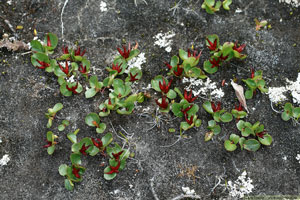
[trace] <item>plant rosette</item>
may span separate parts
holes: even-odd
[[[61,124],[58,126],[58,130],[61,131],[65,130],[66,127],[69,126],[70,122],[67,120],[63,120]]]
[[[223,61],[229,61],[233,58],[237,58],[237,59],[241,60],[246,58],[246,55],[240,53],[244,50],[244,49],[246,45],[244,44],[238,46],[237,43],[229,42],[225,42],[222,47],[221,45],[220,47],[219,41],[219,37],[215,34],[211,35],[206,36],[206,45],[209,49],[212,55],[210,59],[204,62],[203,66],[204,70],[205,71],[210,74],[217,72],[219,67],[222,66]]]
[[[72,146],[73,158],[71,156],[71,160],[73,164],[81,164],[81,160],[80,159],[81,155],[85,155],[89,154],[90,156],[94,156],[101,152],[103,153],[106,148],[112,141],[113,140],[112,133],[108,133],[100,139],[98,138],[92,138],[86,137],[80,140],[80,142],[77,142],[76,134],[75,136],[70,133],[68,135],[69,140],[73,143]]]
[[[231,114],[238,120],[246,117],[247,115],[248,114],[244,111],[243,110],[242,104],[240,102],[239,106],[236,106],[235,109],[232,109]]]
[[[61,164],[58,170],[60,175],[64,177],[66,177],[65,182],[65,187],[66,189],[72,191],[74,187],[74,183],[72,182],[81,182],[82,180],[82,175],[84,174],[85,170],[84,166],[76,165],[69,166],[65,164]]]
[[[100,118],[98,114],[94,113],[90,113],[86,116],[85,121],[85,122],[88,126],[95,127],[96,127],[96,132],[98,133],[102,133],[104,132],[106,128],[106,124],[104,123],[100,123]]]
[[[262,74],[263,72],[261,70],[254,72],[252,68],[251,74],[251,78],[245,79],[243,79],[243,82],[245,82],[248,88],[245,92],[245,98],[248,99],[252,99],[254,94],[255,94],[256,90],[257,89],[258,89],[263,93],[267,93],[269,89],[265,88],[265,82],[262,78]]]
[[[204,0],[204,1],[201,7],[203,9],[205,9],[208,14],[213,14],[218,11],[219,11],[222,4],[222,2],[220,1],[215,2],[215,0]]]
[[[86,98],[90,98],[95,96],[98,92],[100,92],[103,87],[103,83],[99,81],[98,80],[97,76],[91,76],[89,80],[90,88],[86,90],[85,95]]]
[[[114,147],[107,147],[106,151],[110,158],[109,161],[109,166],[104,169],[104,178],[107,180],[111,180],[115,178],[117,174],[118,173],[124,169],[126,164],[126,159],[129,157],[130,153],[128,149],[122,149],[116,142]]]
[[[47,128],[51,128],[54,118],[57,112],[61,110],[63,108],[63,104],[62,103],[59,103],[55,104],[53,108],[49,108],[47,113],[45,113],[46,118],[48,119]]]
[[[210,130],[210,131],[205,134],[205,141],[207,141],[212,140],[210,139],[214,136],[212,135],[217,135],[221,132],[221,128],[220,125],[217,124],[215,120],[211,120],[207,122],[209,123],[208,124],[207,129]]]
[[[291,119],[295,120],[293,121],[298,121],[300,117],[300,107],[295,107],[290,103],[286,103],[284,106],[284,110],[281,114],[281,116],[282,120],[287,121]]]
[[[55,135],[54,135],[52,131],[48,131],[46,135],[47,137],[47,144],[43,146],[43,148],[47,148],[47,151],[49,155],[52,155],[53,154],[55,150],[55,144],[56,146],[57,142],[55,142],[55,139],[59,137]]]
[[[257,122],[252,125],[251,123],[240,120],[236,125],[239,131],[240,129],[242,137],[243,139],[239,142],[241,147],[241,149],[245,149],[251,151],[256,151],[260,148],[260,144],[262,144],[266,146],[270,146],[272,142],[272,138],[264,129],[264,125],[259,122]],[[252,134],[252,137],[256,137],[258,139],[250,139],[246,140],[245,138],[251,136]]]
[[[231,122],[233,118],[231,113],[224,111],[226,110],[221,109],[221,103],[219,102],[217,106],[212,102],[207,101],[203,103],[203,108],[209,113],[210,113],[216,122],[222,122],[226,123],[227,122]]]

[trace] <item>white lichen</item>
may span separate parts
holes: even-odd
[[[200,95],[209,96],[209,95],[213,98],[221,99],[224,95],[224,93],[222,89],[221,88],[217,88],[216,82],[212,82],[211,79],[208,78],[205,80],[194,78],[188,78],[184,77],[182,81],[184,82],[182,83],[188,83],[190,84],[186,87],[184,88],[187,90],[192,90],[194,96]]]
[[[142,69],[142,65],[147,62],[146,61],[145,53],[141,53],[136,57],[135,57],[128,62],[128,66],[126,70],[125,69],[125,73],[129,73],[130,69],[136,67],[141,70]]]
[[[193,188],[192,190],[188,187],[182,187],[183,192],[187,195],[191,195],[195,194],[195,190]]]
[[[249,177],[247,179],[247,173],[245,170],[238,178],[236,181],[232,182],[233,181],[228,181],[228,183],[229,195],[232,197],[243,198],[246,194],[250,194],[254,188],[252,181]]]
[[[288,92],[287,91],[286,87],[271,87],[268,89],[268,93],[267,93],[269,96],[270,101],[274,103],[277,103],[282,101],[287,100],[287,98],[284,93]]]
[[[100,10],[101,12],[105,12],[109,9],[107,9],[107,4],[105,2],[101,1],[100,4]]]
[[[300,0],[279,0],[279,3],[283,3],[290,4],[292,6],[298,8],[296,7],[300,6]]]
[[[276,87],[270,87],[268,92],[269,98],[273,103],[277,103],[288,99],[286,95],[284,93],[290,92],[291,95],[293,99],[293,103],[298,104],[300,104],[300,73],[299,73],[296,81],[295,82],[291,81],[288,79],[286,79],[287,84],[286,86]]]
[[[8,154],[5,154],[0,161],[0,166],[4,166],[7,165],[7,164],[10,160],[10,158]]]
[[[293,103],[300,104],[300,73],[298,73],[298,76],[296,81],[294,82],[287,79],[286,82],[287,80],[288,85],[286,86],[287,90],[289,90],[290,91],[293,98]]]
[[[297,154],[296,159],[297,160],[299,161],[299,165],[300,163],[300,154]]]
[[[176,34],[172,31],[170,31],[166,33],[159,33],[153,37],[155,40],[154,44],[160,47],[161,48],[165,48],[165,51],[170,52],[171,52],[172,48],[171,46],[172,46],[173,41],[172,39],[175,35]]]

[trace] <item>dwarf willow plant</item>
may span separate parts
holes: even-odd
[[[238,142],[242,150],[245,149],[249,151],[256,151],[260,148],[261,144],[267,146],[271,145],[272,141],[272,138],[267,132],[264,128],[264,125],[260,124],[260,122],[257,122],[252,125],[251,123],[240,120],[236,125],[238,129],[241,133],[241,136],[235,134],[231,134],[228,140],[225,141],[224,146],[227,151],[232,151],[236,150]],[[251,139],[246,139],[249,138]]]
[[[63,108],[63,104],[60,103],[56,103],[58,104],[55,104],[53,108],[49,108],[47,113],[45,113],[46,118],[48,119],[47,128],[51,128],[54,118],[57,112],[61,110]]]
[[[231,122],[233,118],[232,114],[223,109],[221,109],[221,102],[219,102],[216,106],[214,102],[206,101],[203,103],[203,107],[206,111],[207,112],[212,115],[213,119],[208,122],[208,130],[210,130],[205,136],[205,141],[209,141],[213,136],[214,135],[218,135],[221,131],[221,127],[216,123],[219,122],[225,122],[223,123]]]
[[[248,99],[252,99],[255,94],[256,94],[256,90],[258,89],[263,93],[267,93],[269,89],[265,88],[265,80],[263,80],[262,76],[263,72],[261,70],[254,72],[254,71],[252,68],[251,74],[251,78],[245,79],[243,79],[243,82],[245,82],[248,88],[245,92],[245,98]]]
[[[180,135],[183,136],[182,132],[194,127],[198,127],[201,125],[201,121],[196,114],[199,109],[198,105],[194,104],[193,101],[195,101],[197,97],[193,97],[192,91],[188,91],[184,90],[184,95],[177,86],[173,89],[171,89],[171,86],[173,79],[168,80],[168,79],[161,75],[158,75],[151,80],[152,88],[156,91],[161,93],[161,98],[156,99],[156,103],[159,107],[160,112],[167,113],[171,110],[175,116],[180,117],[184,117],[185,121],[180,122]],[[206,76],[201,69],[196,66],[199,62],[201,53],[197,54],[196,50],[191,53],[189,49],[186,53],[186,51],[179,49],[179,57],[175,55],[171,59],[170,63],[165,63],[169,70],[168,75],[171,76],[175,76],[175,78],[179,78],[180,80],[184,77],[191,78],[198,78],[202,79],[206,78]],[[179,96],[179,100],[180,101],[176,102],[177,94]]]
[[[281,116],[282,120],[287,121],[291,119],[292,119],[292,120],[297,122],[299,120],[300,116],[300,107],[295,107],[290,103],[286,103],[284,106],[284,110],[281,114]]]
[[[221,6],[226,10],[230,10],[229,6],[231,5],[232,1],[233,0],[224,0],[223,2],[219,1],[216,2],[215,0],[204,0],[203,4],[202,4],[201,8],[206,10],[206,12],[210,14],[214,14],[215,12],[219,11]]]
[[[73,190],[74,186],[74,182],[81,182],[83,179],[83,175],[86,169],[83,165],[82,159],[82,155],[85,156],[95,156],[99,154],[102,155],[109,155],[110,157],[109,162],[109,166],[104,169],[104,177],[106,180],[110,180],[116,177],[117,173],[122,170],[123,170],[126,164],[126,160],[129,156],[130,152],[126,149],[122,149],[116,142],[113,147],[109,147],[113,140],[112,133],[108,133],[101,138],[86,137],[78,140],[77,136],[79,129],[75,130],[77,131],[72,132],[67,135],[68,139],[72,142],[71,153],[70,157],[71,165],[69,166],[65,164],[60,165],[59,170],[60,175],[65,177],[65,188],[69,190]]]
[[[84,57],[85,51],[86,50],[82,51],[79,46],[78,48],[69,50],[68,47],[63,47],[62,50],[63,54],[59,57],[54,59],[49,56],[53,54],[58,42],[57,36],[49,32],[45,37],[44,42],[41,42],[37,40],[33,40],[30,42],[32,49],[31,63],[36,67],[45,70],[46,72],[53,73],[58,77],[58,82],[60,86],[60,92],[65,96],[70,96],[74,94],[82,93],[83,89],[82,85],[79,81],[83,76],[86,80],[88,78],[88,74],[90,71],[90,61]]]
[[[217,35],[213,34],[214,35],[208,35],[206,39],[206,44],[210,51],[211,56],[210,59],[205,61],[203,65],[204,71],[205,71],[210,74],[217,72],[219,67],[222,66],[223,62],[227,62],[234,58],[241,60],[245,59],[247,56],[241,53],[244,49],[246,45],[244,44],[238,46],[237,41],[236,43],[230,42],[226,42],[221,46],[219,41],[219,37]]]

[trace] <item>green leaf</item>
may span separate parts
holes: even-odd
[[[95,127],[97,125],[93,124],[96,122],[99,126],[100,121],[100,117],[95,113],[90,113],[86,116],[85,121],[85,123],[89,126]]]
[[[76,153],[72,153],[70,156],[70,159],[73,165],[81,165],[81,154]]]
[[[90,98],[96,95],[97,93],[96,89],[94,88],[88,88],[90,89],[86,90],[85,94],[85,98]]]
[[[175,91],[171,89],[170,89],[168,93],[167,92],[167,97],[170,99],[175,99],[177,95]]]
[[[229,7],[232,2],[232,0],[225,0],[221,3],[223,4],[223,8],[226,10],[230,10],[230,8]]]
[[[67,120],[63,120],[62,123],[63,125],[68,126],[69,126],[70,122]]]
[[[250,90],[246,90],[245,94],[245,98],[248,99],[252,99],[253,95],[253,90],[249,89]]]
[[[255,130],[255,133],[259,133],[264,131],[264,125],[260,124],[262,125],[259,125],[256,129],[252,128]]]
[[[248,78],[250,79],[244,80],[243,80],[250,89],[255,90],[257,87],[256,82],[252,79]]]
[[[262,138],[258,137],[259,142],[264,145],[268,146],[271,145],[272,141],[272,137],[268,134],[266,134],[262,136],[264,137]]]
[[[180,128],[184,130],[189,130],[187,129],[191,128],[191,124],[190,126],[187,122],[181,122],[180,127]]]
[[[38,67],[42,66],[35,60],[43,61],[42,62],[50,63],[49,57],[45,54],[43,53],[41,53],[37,52],[39,53],[34,53],[31,57],[31,61],[34,66],[38,66]]]
[[[236,144],[232,143],[230,140],[226,140],[224,143],[224,146],[227,151],[232,151],[236,150],[237,147]]]
[[[214,6],[215,2],[215,0],[204,0],[205,3],[209,6]]]
[[[179,49],[179,57],[183,60],[189,59],[188,58],[188,53],[185,51],[181,49]],[[178,61],[179,61],[179,60],[178,59]],[[177,62],[177,64],[178,64],[178,63]],[[176,66],[176,65],[175,64],[175,66]],[[174,67],[174,66],[173,65],[173,67]]]
[[[211,131],[212,132],[207,132],[205,135],[205,142],[209,141],[209,139],[210,141],[213,136],[215,134]]]
[[[213,35],[208,35],[206,38],[213,43],[214,43],[215,40],[217,40],[217,46],[216,50],[218,50],[220,45],[219,44],[219,37],[215,34],[211,34]],[[210,46],[208,41],[206,40],[205,39],[206,46]]]
[[[61,131],[63,131],[65,128],[66,127],[62,124],[58,126],[58,130]]]
[[[47,128],[51,128],[53,120],[52,119],[48,119],[47,125],[46,126]]]
[[[206,100],[203,104],[203,107],[208,113],[213,114],[214,113],[211,105],[211,102],[207,101]]]
[[[129,56],[126,60],[128,61],[137,56],[140,52],[138,49],[133,49],[132,51],[131,49]]]
[[[284,121],[288,121],[291,117],[290,114],[285,111],[281,113],[281,117]]]
[[[246,139],[244,137],[240,137],[239,142],[241,149],[242,151],[243,149],[243,145]]]
[[[178,55],[177,57],[176,55],[172,57],[171,60],[170,64],[172,67],[176,67],[179,62],[179,60]],[[183,58],[182,60],[184,60]],[[179,51],[180,53],[180,50]]]
[[[67,174],[67,170],[68,166],[65,164],[63,164],[59,166],[59,170],[58,170],[60,175],[62,176],[66,176]]]
[[[151,81],[152,88],[158,92],[161,92],[159,85],[159,83],[160,81],[162,85],[163,81],[163,78],[166,82],[166,84],[168,84],[168,80],[166,80],[163,76],[159,75],[157,76],[153,79]]]
[[[300,107],[296,107],[295,109],[294,107],[292,114],[293,112],[293,116],[297,121],[299,119],[300,115]]]
[[[53,49],[55,49],[58,43],[58,39],[56,35],[51,33],[49,33],[45,36],[44,43],[47,44],[47,37],[49,36],[51,43],[52,50]]]
[[[245,124],[244,126],[245,121],[241,120],[240,119],[236,125],[238,129],[238,130],[242,131],[245,126]]]
[[[49,141],[53,142],[54,140],[54,136],[52,131],[48,131],[46,135],[47,137],[47,141]]]
[[[230,42],[225,42],[222,47],[222,55],[225,56],[226,56],[233,52],[234,43]]]
[[[90,146],[86,151],[90,156],[94,156],[98,154],[99,152],[99,148],[98,148],[95,146]]]
[[[173,133],[177,131],[173,128],[169,128],[168,132],[169,131],[171,133]]]
[[[286,113],[289,114],[291,116],[292,116],[293,106],[291,103],[286,103],[284,107],[284,111],[288,112]]]
[[[36,40],[32,40],[30,43],[31,49],[33,52],[37,52],[44,53],[45,51],[45,50],[40,42]]]
[[[193,104],[192,108],[187,112],[188,116],[190,116],[194,115],[198,112],[199,108],[199,106],[195,104]],[[186,109],[185,108],[190,106],[190,104],[186,104],[189,106],[185,106],[182,108]]]
[[[237,144],[239,141],[240,137],[239,136],[235,134],[231,134],[229,139],[235,143],[233,144]]]
[[[218,11],[219,11],[219,7],[220,8],[222,4],[221,1],[218,1],[215,6],[215,10]]]
[[[173,112],[175,116],[179,117],[183,117],[184,115],[181,111],[182,108],[182,104],[178,103],[173,103],[172,106],[172,112]]]
[[[224,122],[228,122],[232,121],[233,118],[231,114],[227,112],[225,113],[224,114],[220,116],[221,121]]]
[[[82,144],[80,143],[74,143],[71,148],[72,152],[78,153],[82,146]]]
[[[47,150],[48,154],[51,155],[53,154],[55,149],[55,145],[53,145],[47,148]]]
[[[104,132],[106,128],[106,124],[104,123],[100,123],[99,126],[99,128],[96,128],[96,132],[99,133],[103,133]]]
[[[196,66],[198,64],[199,60],[199,59],[194,58],[196,57],[188,57],[188,58],[184,60],[182,64],[184,65],[182,66],[190,65],[192,67]]]
[[[210,74],[212,74],[218,71],[218,67],[214,67],[212,68],[213,65],[212,65],[208,60],[204,62],[203,67],[204,67],[204,71],[205,71]]]
[[[104,171],[104,178],[107,180],[111,180],[116,177],[117,174],[115,173],[109,174],[105,174],[111,171],[111,169],[109,166],[105,168]]]
[[[247,137],[251,134],[254,134],[253,129],[249,128],[250,127],[245,127],[242,131],[242,136]]]
[[[60,86],[60,90],[61,94],[62,94],[67,97],[72,95],[72,91],[70,91],[66,88],[67,84],[66,82],[64,83]]]
[[[200,127],[202,122],[200,119],[197,119],[195,122],[195,127]]]
[[[77,143],[77,136],[73,133],[72,132],[67,134],[67,138],[73,143]]]
[[[245,141],[244,140],[243,146],[245,150],[246,148],[246,150],[255,152],[256,151],[260,148],[260,144],[257,140],[253,139],[249,139]]]
[[[101,138],[102,144],[103,142],[103,147],[105,147],[109,145],[113,140],[112,133],[107,133],[106,135]]]
[[[74,187],[74,185],[72,181],[68,179],[65,179],[65,188],[70,191],[72,191]]]

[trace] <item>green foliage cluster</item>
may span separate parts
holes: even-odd
[[[295,107],[290,103],[286,103],[284,106],[284,110],[281,114],[281,118],[285,121],[287,121],[291,119],[297,122],[299,120],[300,116],[300,107]]]
[[[73,143],[71,148],[72,152],[70,156],[71,166],[64,164],[60,165],[59,170],[60,175],[65,177],[65,188],[69,190],[73,190],[74,186],[74,182],[82,182],[82,177],[86,169],[82,164],[82,155],[87,156],[87,155],[91,156],[95,156],[99,154],[104,155],[102,156],[108,155],[114,158],[115,155],[119,154],[113,162],[111,158],[109,161],[109,166],[104,169],[104,177],[106,180],[110,180],[114,178],[120,171],[124,169],[126,163],[126,159],[127,159],[130,153],[128,149],[122,149],[116,142],[113,147],[108,146],[112,143],[113,139],[112,133],[108,133],[101,138],[102,139],[97,138],[87,137],[83,138],[80,140],[77,139],[77,135],[80,129],[75,130],[77,131],[72,132],[67,135],[68,139]],[[119,161],[120,161],[120,166],[117,166]],[[116,160],[117,164],[114,163]]]
[[[199,110],[199,106],[193,103],[197,97],[192,97],[192,91],[188,91],[184,90],[184,94],[182,94],[182,91],[178,88],[171,89],[171,85],[173,78],[176,79],[176,78],[180,80],[184,77],[191,78],[198,78],[203,79],[207,77],[203,72],[197,65],[199,63],[201,52],[197,55],[195,50],[192,54],[189,49],[187,52],[179,48],[179,57],[175,54],[171,59],[170,63],[165,63],[169,69],[168,76],[173,77],[169,80],[161,75],[156,76],[151,81],[152,88],[156,91],[161,93],[161,98],[157,99],[156,102],[159,107],[160,112],[167,113],[171,110],[175,116],[180,117],[184,117],[185,121],[180,122],[180,135],[183,136],[181,131],[185,131],[194,127],[198,127],[201,125],[201,121],[196,114]],[[176,98],[179,100],[176,102]],[[179,98],[177,98],[178,94]]]
[[[57,36],[49,32],[45,37],[43,44],[37,40],[32,40],[30,44],[31,44],[32,50],[31,62],[35,67],[46,70],[46,72],[53,73],[58,77],[58,82],[60,86],[60,92],[65,96],[70,96],[73,94],[77,94],[83,91],[82,83],[80,83],[81,77],[88,79],[88,75],[90,71],[90,61],[84,57],[85,51],[81,51],[79,46],[77,49],[72,49],[69,51],[68,47],[63,47],[63,54],[59,57],[54,59],[49,56],[54,53],[55,48],[57,47],[58,41]]]
[[[272,137],[268,134],[267,133],[264,128],[264,125],[260,124],[260,122],[257,122],[252,125],[251,123],[243,121],[244,120],[239,120],[239,121],[236,125],[238,129],[241,133],[241,136],[235,134],[231,134],[228,140],[225,141],[224,146],[227,151],[232,151],[236,150],[237,146],[237,143],[239,143],[241,150],[245,149],[249,151],[256,151],[260,148],[261,144],[268,146],[271,145],[272,141]],[[253,137],[249,139],[245,139],[249,137],[249,136]]]
[[[208,35],[206,39],[206,46],[210,49],[210,53],[211,55],[210,59],[205,61],[203,65],[204,71],[205,71],[210,74],[217,72],[219,67],[225,62],[227,62],[234,58],[241,60],[245,59],[247,57],[246,55],[241,53],[244,49],[246,45],[244,44],[238,46],[237,41],[236,43],[230,42],[225,42],[221,47],[220,43],[219,38],[217,35],[213,34],[212,35]]]
[[[262,75],[263,72],[261,70],[254,72],[252,69],[251,78],[245,79],[243,79],[243,82],[245,82],[248,88],[245,93],[245,98],[248,99],[252,99],[254,94],[255,94],[257,89],[258,89],[263,93],[267,93],[269,89],[265,88],[265,80],[263,80]]]
[[[217,2],[214,0],[204,0],[204,1],[201,7],[206,10],[206,12],[210,14],[214,14],[215,12],[219,11],[221,6],[226,10],[230,10],[229,6],[231,5],[232,1],[233,0],[223,0],[222,2],[219,0]]]
[[[80,47],[69,51],[68,47],[63,47],[63,55],[54,59],[50,59],[50,55],[53,54],[58,42],[57,36],[49,32],[45,37],[44,42],[36,40],[31,41],[32,51],[31,61],[34,66],[38,68],[43,69],[47,72],[53,73],[57,76],[61,94],[68,97],[72,95],[81,93],[83,89],[82,83],[78,82],[85,79],[89,84],[90,88],[85,91],[85,98],[92,98],[99,92],[103,93],[105,89],[111,88],[107,100],[99,105],[100,113],[90,113],[86,116],[85,121],[88,126],[96,127],[96,133],[103,133],[106,128],[106,124],[100,121],[100,117],[108,116],[113,109],[119,114],[132,114],[136,103],[142,103],[145,99],[143,92],[132,94],[131,86],[135,82],[140,80],[142,76],[142,71],[136,67],[128,69],[128,62],[139,54],[138,44],[132,49],[129,44],[127,49],[123,45],[123,51],[118,47],[119,54],[114,60],[111,67],[105,69],[110,73],[102,82],[98,81],[98,76],[90,76],[90,62],[84,57],[85,51],[81,51]],[[72,164],[69,166],[63,163],[59,168],[59,174],[65,177],[65,188],[71,191],[74,187],[74,182],[80,182],[86,169],[82,165],[81,156],[84,155],[96,156],[99,152],[103,155],[109,154],[109,166],[104,169],[104,179],[110,180],[116,177],[117,173],[124,169],[126,161],[130,154],[129,149],[122,149],[116,142],[112,148],[108,146],[113,140],[112,134],[108,133],[100,139],[87,137],[80,140],[76,139],[79,128],[77,130],[68,134],[67,137],[72,143],[70,159]],[[50,155],[54,153],[57,136],[51,131],[47,131],[47,144],[43,146],[45,147]],[[61,103],[57,103],[53,108],[49,108],[46,114],[48,121],[47,128],[51,128],[56,113],[64,107]],[[67,120],[63,120],[58,127],[58,131],[64,131],[66,127],[71,123]],[[118,77],[123,77],[125,72],[129,75],[123,80]]]

